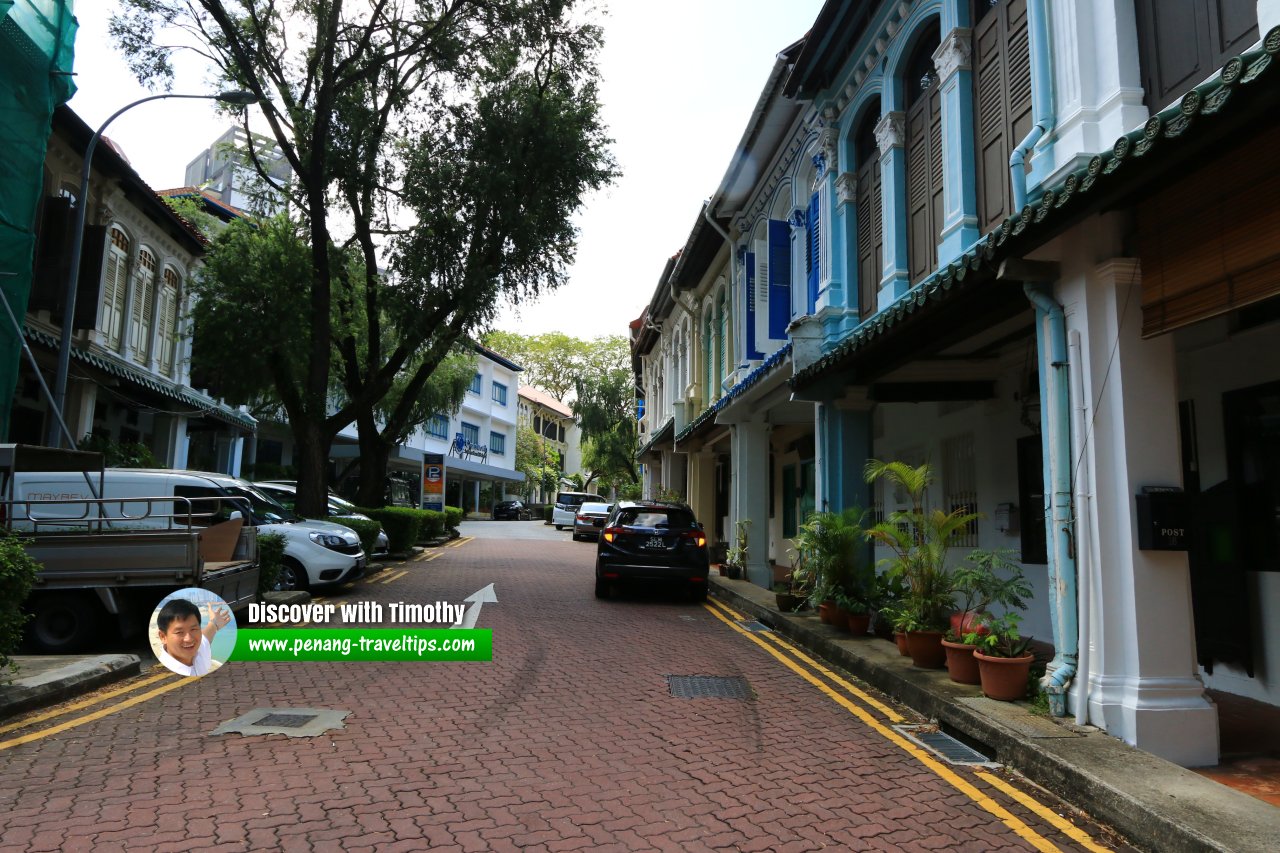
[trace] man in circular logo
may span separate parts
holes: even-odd
[[[163,604],[156,616],[159,644],[156,654],[161,663],[172,671],[181,675],[200,676],[207,674],[213,668],[211,643],[215,634],[231,621],[230,610],[223,604],[205,603],[208,621],[202,626],[201,608],[185,598],[172,598]]]

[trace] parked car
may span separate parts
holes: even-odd
[[[368,561],[357,534],[345,526],[324,521],[302,519],[248,482],[219,473],[177,470],[108,468],[103,475],[103,499],[155,499],[148,507],[152,515],[136,521],[133,526],[144,529],[167,524],[166,516],[200,512],[194,504],[172,498],[202,499],[233,498],[237,500],[221,502],[220,508],[206,516],[203,522],[210,525],[242,515],[247,504],[250,517],[245,522],[256,526],[258,534],[281,533],[286,540],[280,583],[283,590],[354,581],[363,575]],[[13,498],[27,501],[56,493],[67,501],[92,499],[82,473],[54,472],[20,472],[14,475]],[[46,525],[61,513],[83,518],[83,507],[50,507],[42,523]]]
[[[696,600],[705,600],[708,589],[709,561],[705,531],[687,506],[654,501],[622,501],[617,504],[605,522],[598,542],[595,575],[595,595],[600,598],[607,597],[612,586],[624,581],[675,582],[685,586]]]
[[[296,484],[272,481],[254,482],[255,487],[265,494],[273,498],[292,513],[296,506]],[[370,521],[369,516],[359,512],[355,505],[329,492],[327,506],[327,518],[340,525],[346,519]],[[380,528],[373,550],[373,556],[382,556],[389,553],[389,538],[384,530]]]
[[[573,532],[573,539],[577,541],[589,539],[597,540],[606,520],[613,508],[612,504],[593,502],[587,502],[580,506],[575,517]]]
[[[494,504],[492,511],[492,517],[496,520],[518,520],[528,517],[528,511],[522,501],[518,500],[504,500]]]
[[[558,531],[574,524],[578,509],[584,502],[600,502],[604,499],[595,493],[562,491],[558,493],[554,506],[552,521]]]

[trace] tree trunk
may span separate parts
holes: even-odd
[[[391,448],[382,437],[377,424],[371,413],[361,413],[357,418],[357,429],[360,452],[359,483],[357,494],[357,504],[365,507],[376,508],[385,505],[386,479]]]
[[[294,417],[290,419],[295,441],[294,462],[297,473],[297,500],[295,511],[300,515],[310,518],[323,518],[327,515],[328,471],[328,454],[331,438],[320,424],[306,419]]]

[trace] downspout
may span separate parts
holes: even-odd
[[[1042,438],[1046,467],[1052,489],[1052,504],[1046,520],[1055,656],[1042,683],[1049,698],[1051,713],[1060,717],[1066,714],[1066,692],[1077,669],[1078,643],[1076,572],[1073,538],[1071,475],[1072,448],[1071,444],[1066,327],[1063,308],[1048,294],[1046,285],[1026,281],[1023,290],[1036,309],[1042,408]]]
[[[1047,0],[1027,0],[1027,17],[1030,52],[1032,95],[1034,114],[1034,124],[1028,134],[1012,153],[1009,161],[1014,199],[1014,214],[1020,212],[1026,204],[1027,194],[1025,163],[1033,148],[1055,125],[1054,94],[1049,50],[1050,44],[1048,25]]]
[[[705,203],[703,209],[703,215],[706,220],[725,241],[729,249],[730,275],[725,288],[731,295],[736,284],[737,274],[736,247],[729,235],[715,220],[711,213],[713,198]],[[730,353],[728,347],[725,347],[726,359],[725,369],[726,373],[726,380],[733,372],[729,370],[728,357]]]
[[[1081,337],[1079,331],[1071,330],[1069,343],[1070,361],[1071,394],[1075,401],[1073,412],[1073,454],[1075,477],[1075,492],[1079,613],[1079,636],[1077,705],[1075,716],[1077,725],[1087,725],[1089,716],[1090,668],[1093,664],[1091,649],[1091,599],[1098,592],[1093,586],[1092,527],[1091,523],[1090,468],[1084,461],[1089,437],[1087,408],[1083,391],[1083,361],[1081,355]]]

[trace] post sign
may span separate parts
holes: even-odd
[[[443,454],[425,453],[423,461],[423,472],[422,481],[423,487],[421,508],[443,512],[445,504],[445,466]]]

